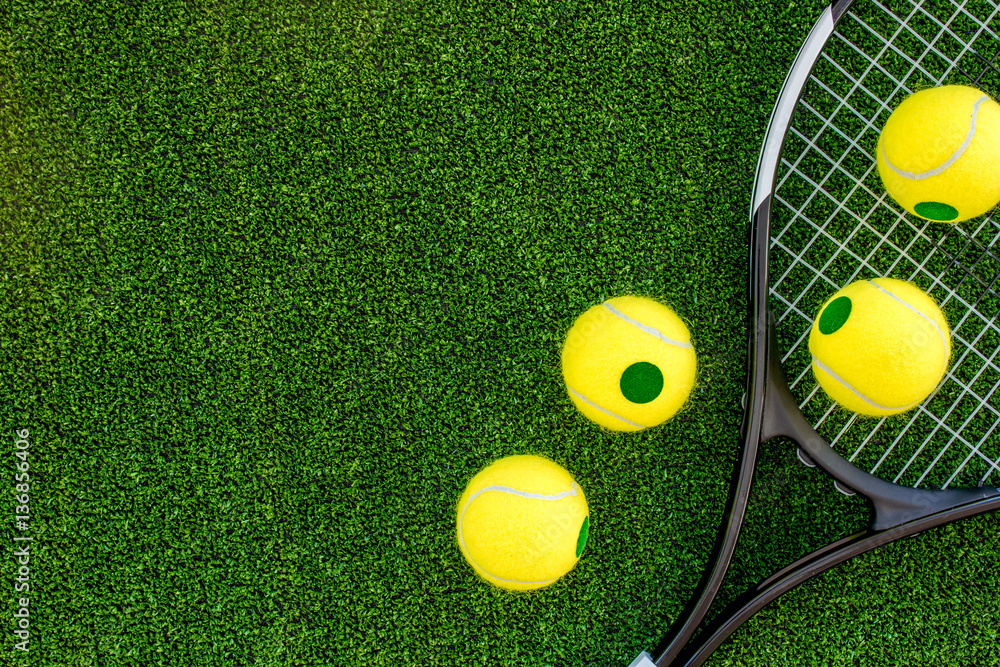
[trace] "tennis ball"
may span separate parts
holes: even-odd
[[[667,306],[647,298],[623,295],[592,307],[579,316],[568,333],[561,355],[563,377],[571,400],[586,417],[605,428],[621,431],[635,431],[658,425],[672,417],[684,404],[694,385],[696,372],[696,356],[688,329],[681,319]]]
[[[906,98],[889,117],[879,138],[876,157],[878,170],[887,192],[906,210],[922,218],[945,222],[959,222],[984,214],[1000,202],[1000,105],[983,92],[967,86],[950,85],[920,91]]]
[[[902,413],[914,407],[927,398],[944,377],[950,356],[950,331],[945,317],[933,299],[913,284],[890,278],[855,281],[834,294],[822,307],[810,331],[809,344],[814,375],[827,394],[847,409],[864,415],[881,416]]]
[[[462,554],[480,576],[499,587],[512,590],[530,590],[548,586],[570,571],[579,559],[587,540],[589,528],[588,506],[582,490],[564,468],[549,459],[534,455],[515,455],[498,460],[475,475],[468,484],[457,505],[457,538]]]

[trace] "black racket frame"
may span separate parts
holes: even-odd
[[[927,490],[898,486],[856,468],[830,446],[803,417],[786,381],[768,307],[768,256],[770,244],[771,207],[781,150],[801,94],[822,49],[854,0],[842,0],[827,7],[804,42],[785,81],[768,127],[757,168],[749,232],[750,268],[748,295],[750,328],[744,417],[740,437],[741,441],[723,517],[710,562],[694,594],[656,653],[655,666],[682,665],[689,667],[700,665],[735,629],[769,603],[814,576],[865,552],[944,524],[1000,509],[1000,488]],[[725,578],[744,521],[760,444],[780,435],[796,441],[801,453],[841,484],[869,500],[872,518],[867,528],[805,556],[751,588],[702,627],[702,623]],[[651,656],[642,653],[633,665],[649,664]]]

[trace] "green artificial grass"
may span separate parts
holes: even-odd
[[[746,233],[751,184],[763,132],[786,70],[822,2],[474,2],[48,3],[15,1],[0,10],[0,278],[0,424],[31,431],[31,651],[17,652],[8,633],[3,664],[57,666],[110,665],[623,665],[658,644],[699,580],[717,530],[737,446],[745,370]],[[737,632],[706,664],[969,665],[997,662],[998,522],[989,515],[905,541],[828,573],[775,603]],[[600,431],[576,413],[561,383],[558,348],[575,317],[593,304],[627,292],[661,299],[686,318],[699,356],[698,383],[686,408],[665,426],[634,435]],[[585,490],[592,511],[590,541],[576,569],[549,589],[527,594],[502,593],[478,580],[454,543],[454,506],[466,482],[486,464],[515,452],[544,454],[566,466]],[[800,467],[787,441],[768,444],[727,599],[800,554],[864,526],[864,504],[832,493],[822,473]],[[13,619],[16,560],[10,547],[2,561],[7,619]]]

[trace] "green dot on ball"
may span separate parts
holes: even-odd
[[[628,367],[621,375],[620,384],[621,391],[625,398],[633,403],[642,404],[650,402],[657,398],[662,391],[664,383],[662,373],[656,365],[648,362],[637,362]]]
[[[830,335],[840,329],[848,319],[851,313],[852,307],[852,302],[850,298],[846,296],[841,296],[830,302],[821,314],[819,322],[819,329],[822,334]]]
[[[956,219],[959,214],[958,210],[951,206],[943,203],[935,202],[920,202],[914,207],[914,211],[919,215],[925,218],[936,221],[951,221]]]
[[[576,557],[579,558],[582,553],[588,538],[589,530],[589,516],[584,518],[579,534],[576,546]]]

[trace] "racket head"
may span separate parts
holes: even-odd
[[[762,162],[762,172],[775,171],[771,187],[763,191],[760,179],[754,196],[768,198],[768,303],[783,368],[799,411],[828,444],[856,467],[900,487],[926,490],[991,488],[1000,482],[1000,219],[995,212],[957,224],[926,221],[907,213],[884,191],[876,166],[875,151],[881,129],[896,106],[916,90],[947,84],[973,85],[995,98],[1000,91],[1000,39],[996,31],[1000,10],[994,2],[858,2],[829,9],[835,26],[805,79],[773,167]],[[941,305],[952,328],[952,362],[940,386],[914,410],[899,417],[867,418],[838,407],[815,382],[808,345],[809,333],[822,302],[848,283],[877,277],[893,277],[917,284]]]

